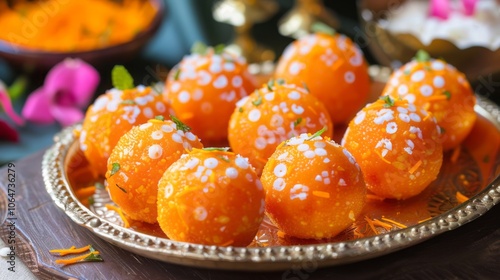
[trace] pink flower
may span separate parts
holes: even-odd
[[[430,15],[444,20],[448,18],[451,10],[449,0],[431,0],[430,7]]]
[[[0,110],[2,107],[6,114],[15,124],[20,125],[24,125],[24,120],[19,116],[17,114],[14,110],[9,96],[6,89],[5,85],[0,80]],[[19,136],[16,130],[6,122],[0,119],[0,140],[6,140],[14,142],[19,142]]]
[[[464,10],[464,14],[470,16],[471,16],[474,14],[476,3],[477,5],[477,0],[462,0],[462,5]]]
[[[82,120],[84,116],[83,110],[88,104],[96,89],[100,79],[98,72],[90,65],[79,59],[69,59],[69,58],[56,65],[50,70],[45,79],[44,85],[30,94],[22,110],[22,115],[25,119],[36,123],[47,124],[57,121],[64,126],[68,126],[76,123]]]
[[[449,15],[451,11],[450,2],[449,0],[431,0],[429,10],[430,8],[430,15],[438,18],[444,20],[448,19]],[[478,0],[461,0],[464,15],[471,16],[474,14],[475,8],[476,5]]]

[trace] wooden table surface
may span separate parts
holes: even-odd
[[[75,224],[54,204],[45,190],[41,172],[42,151],[31,156],[15,162],[16,184],[16,245],[17,262],[22,260],[39,279],[67,279],[72,277],[80,279],[198,279],[292,279],[296,280],[315,279],[497,279],[500,274],[500,206],[496,206],[477,219],[454,230],[435,237],[420,244],[382,257],[346,265],[324,268],[315,268],[313,264],[306,264],[293,270],[261,273],[257,271],[245,272],[212,270],[181,266],[148,259],[128,252],[102,240],[86,229]],[[50,249],[83,245],[91,244],[98,248],[105,262],[85,263],[62,267],[54,263],[56,257],[48,253]],[[0,191],[7,188],[7,169],[5,165],[0,171]],[[9,232],[6,220],[0,230],[0,236],[6,243]]]

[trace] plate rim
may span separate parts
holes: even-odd
[[[124,249],[143,256],[165,262],[203,268],[248,271],[273,271],[289,269],[296,265],[310,262],[317,267],[335,266],[373,258],[400,250],[417,244],[440,234],[454,229],[474,220],[489,210],[500,202],[500,174],[481,191],[465,202],[448,211],[419,224],[373,236],[347,241],[305,245],[297,245],[262,247],[224,247],[212,245],[204,245],[175,241],[138,232],[112,223],[98,216],[80,202],[73,192],[64,169],[66,157],[72,145],[77,144],[73,131],[82,125],[78,124],[64,129],[54,137],[54,143],[45,153],[42,160],[42,175],[47,192],[58,207],[77,224],[87,229],[108,242]],[[500,107],[483,96],[476,95],[477,103],[475,108],[476,112],[489,120],[500,131]]]

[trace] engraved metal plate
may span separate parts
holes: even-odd
[[[112,202],[105,190],[97,190],[93,197],[93,204],[89,206],[86,200],[76,196],[77,189],[96,183],[86,168],[88,163],[80,150],[72,130],[80,126],[66,128],[55,137],[55,144],[45,153],[42,164],[42,172],[46,188],[55,203],[76,223],[91,231],[106,241],[140,255],[161,261],[191,266],[220,269],[264,271],[288,269],[295,265],[312,262],[319,267],[338,265],[376,257],[414,245],[439,234],[454,229],[479,217],[500,202],[500,155],[499,151],[500,127],[500,108],[490,101],[478,96],[478,101],[475,109],[478,115],[478,121],[473,131],[463,144],[459,158],[455,161],[450,160],[450,153],[446,154],[439,177],[422,194],[405,201],[391,201],[369,200],[361,217],[350,227],[335,238],[322,240],[302,240],[284,236],[268,220],[264,221],[253,243],[246,247],[228,247],[210,246],[172,241],[167,238],[157,226],[148,226],[136,222],[129,228],[124,228],[121,219],[115,212],[107,210],[105,204]],[[365,221],[372,219],[386,221],[391,227],[372,226]],[[467,201],[460,203],[456,196],[457,191],[469,197]],[[395,220],[398,224],[387,222]],[[483,141],[492,136],[490,141]]]

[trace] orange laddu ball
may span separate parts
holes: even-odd
[[[477,117],[474,108],[476,101],[473,91],[464,74],[459,71],[454,67],[442,60],[430,58],[427,53],[420,51],[415,59],[403,66],[392,74],[384,90],[382,95],[387,95],[392,97],[405,99],[417,105],[422,107],[433,114],[442,130],[443,144],[444,151],[457,147],[471,131]]]
[[[283,79],[272,80],[246,98],[239,101],[230,119],[228,137],[229,143],[233,151],[249,158],[250,162],[256,169],[259,175],[267,160],[281,142],[301,133],[315,132],[327,126],[325,134],[330,137],[333,135],[333,126],[328,111],[322,103],[305,89],[294,84],[286,83]]]
[[[112,150],[122,135],[129,131],[133,126],[144,123],[158,115],[169,115],[173,113],[169,105],[164,100],[162,95],[154,90],[150,87],[140,86],[131,89],[121,90],[114,88],[109,90],[97,98],[93,104],[87,110],[83,123],[79,139],[80,147],[88,160],[91,168],[96,175],[104,176],[107,169],[107,162]]]
[[[231,152],[207,148],[206,150],[194,149],[170,166],[161,178],[158,188],[158,221],[161,228],[170,239],[174,240],[208,245],[229,246],[246,246],[252,242],[264,217],[265,201],[262,185],[255,171],[246,158]]]
[[[236,102],[250,93],[256,88],[255,79],[247,70],[247,64],[244,58],[225,52],[222,48],[197,47],[193,49],[193,53],[183,58],[181,62],[172,69],[166,81],[166,89],[164,93],[180,120],[192,128],[193,132],[205,143],[219,143],[227,139],[227,127],[230,116],[234,110]]]
[[[364,207],[366,195],[366,187],[359,167],[352,156],[347,150],[328,138],[307,134],[302,134],[284,142],[279,146],[270,158],[264,169],[261,179],[266,195],[266,213],[273,223],[286,234],[294,237],[310,239],[319,239],[333,237],[345,229],[355,221]]]
[[[110,197],[130,219],[151,223],[157,223],[157,204],[158,182],[167,168],[184,154],[193,148],[201,148],[202,145],[197,136],[190,132],[188,128],[174,118],[175,122],[158,118],[134,127],[122,136],[112,151],[107,165],[106,180]]]
[[[400,100],[395,100],[387,96],[364,107],[349,124],[342,140],[342,145],[351,152],[362,170],[367,187],[371,191],[382,198],[405,199],[417,195],[425,189],[431,182],[437,178],[443,159],[443,152],[439,128],[435,119],[431,114],[413,104]]]
[[[304,37],[293,42],[287,47],[277,63],[275,74],[275,78],[284,78],[287,82],[301,85],[305,83],[312,94],[325,104],[334,123],[348,123],[358,110],[366,104],[370,91],[370,82],[367,65],[360,49],[346,36],[339,34],[330,34],[319,32]]]

